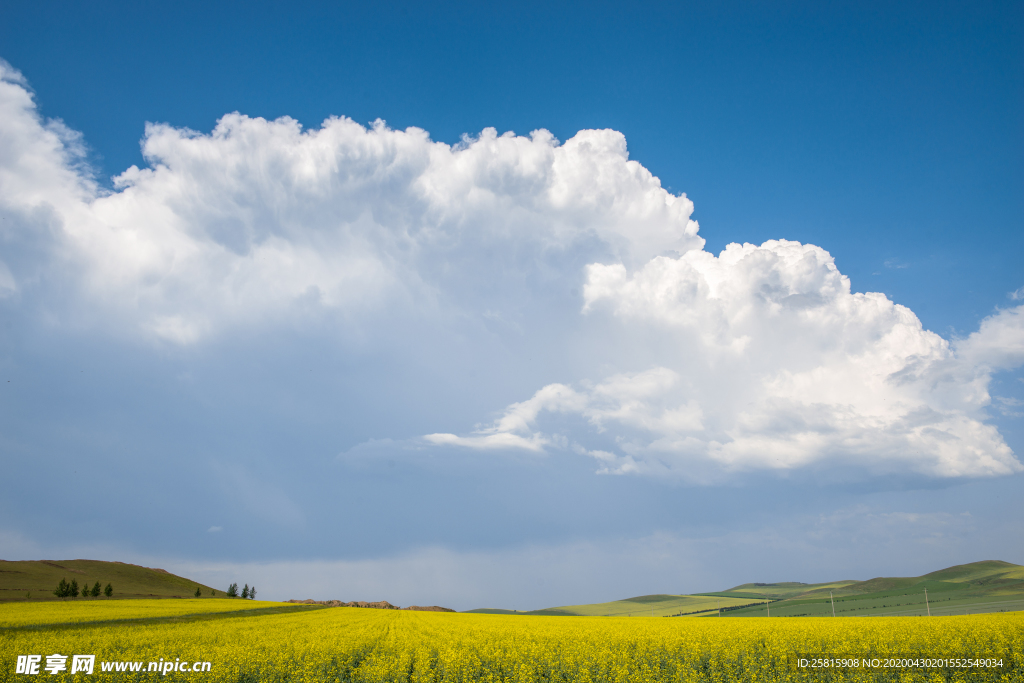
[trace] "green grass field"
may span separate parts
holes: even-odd
[[[917,577],[879,577],[867,581],[812,585],[782,584],[775,586],[744,585],[725,591],[722,595],[746,593],[763,588],[776,602],[728,612],[728,616],[766,616],[770,610],[772,616],[831,616],[834,604],[836,616],[915,616],[928,614],[947,615],[1024,610],[1024,567],[1000,561],[984,561],[948,568]]]
[[[489,609],[471,610],[475,613],[539,615],[556,616],[594,616],[637,617],[693,615],[708,610],[750,604],[751,599],[731,597],[707,597],[703,596],[658,594],[637,597],[605,603],[562,606],[526,612],[513,612],[506,610]]]
[[[795,597],[816,591],[824,591],[826,595],[830,589],[835,591],[860,582],[850,580],[816,584],[809,584],[792,582],[768,584],[760,583],[745,584],[725,591],[698,594],[704,596],[737,597],[759,600],[777,600]]]
[[[749,583],[719,592],[688,595],[651,595],[604,603],[562,606],[526,612],[492,609],[472,610],[477,613],[582,616],[667,616],[717,617],[722,607],[721,617],[773,616],[832,616],[834,599],[835,616],[905,616],[926,615],[930,609],[932,615],[960,615],[1024,610],[1024,567],[1000,561],[983,561],[944,569],[919,577],[880,577],[864,581],[845,580],[819,584],[787,583]],[[925,601],[925,588],[928,592],[928,605]]]
[[[98,581],[102,588],[110,582],[114,591],[112,598],[100,597],[75,598],[81,602],[133,598],[193,598],[197,587],[201,590],[201,598],[225,598],[224,590],[212,588],[162,570],[122,563],[91,560],[31,561],[0,561],[0,602],[31,602],[51,600],[60,600],[52,593],[61,579],[76,580],[80,586],[92,586]]]

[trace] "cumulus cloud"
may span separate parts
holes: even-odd
[[[288,116],[274,121],[227,114],[208,135],[163,124],[148,125],[141,148],[150,168],[131,167],[114,179],[115,192],[104,193],[75,167],[76,141],[61,126],[41,121],[21,76],[5,64],[0,67],[0,104],[4,125],[0,204],[7,216],[5,238],[44,236],[79,271],[90,296],[120,313],[134,327],[175,343],[192,344],[228,325],[283,316],[296,308],[322,308],[350,315],[397,306],[414,310],[435,307],[439,300],[472,299],[481,280],[516,280],[573,250],[638,264],[657,254],[702,246],[689,199],[667,193],[646,169],[628,158],[624,137],[616,131],[583,131],[562,145],[543,129],[523,138],[489,129],[455,146],[432,141],[423,129],[392,130],[379,120],[368,129],[346,118],[329,118],[319,129],[306,131]],[[0,271],[0,288],[14,290],[30,275]]]
[[[286,116],[273,122],[236,113],[224,116],[209,135],[160,123],[147,126],[141,148],[149,167],[130,167],[105,191],[83,165],[82,139],[60,123],[42,121],[22,76],[0,63],[0,241],[0,300],[11,306],[29,296],[56,316],[170,344],[194,346],[235,330],[289,324],[298,319],[325,315],[374,342],[396,334],[382,318],[412,320],[407,329],[470,319],[497,321],[503,329],[459,328],[470,344],[496,334],[539,335],[542,346],[573,360],[573,366],[472,433],[436,432],[422,438],[429,444],[484,450],[582,453],[597,459],[601,472],[658,474],[707,481],[738,471],[836,467],[948,477],[1008,474],[1023,469],[994,427],[986,422],[991,374],[1024,363],[1023,308],[1006,309],[985,320],[976,333],[952,343],[924,329],[913,312],[877,293],[855,294],[827,251],[785,240],[729,246],[717,256],[704,251],[689,199],[663,190],[658,179],[628,155],[624,137],[616,131],[581,131],[563,144],[542,129],[523,137],[488,129],[453,146],[434,141],[421,129],[392,130],[379,120],[367,128],[347,118],[332,118],[310,131]]]
[[[978,330],[955,344],[958,354],[968,367],[983,370],[1006,370],[1018,367],[1024,363],[1024,304],[1013,308],[1006,309],[984,319]]]
[[[999,475],[1023,470],[995,427],[985,424],[990,372],[1024,364],[1024,306],[1002,311],[982,322],[979,331],[953,344],[924,329],[913,312],[877,293],[851,293],[849,280],[838,271],[830,254],[815,246],[774,240],[760,246],[731,244],[718,256],[696,249],[676,257],[657,256],[632,274],[623,264],[593,264],[587,267],[584,314],[609,316],[637,331],[632,348],[652,345],[643,340],[655,340],[658,366],[638,372],[617,374],[593,386],[577,389],[556,383],[542,388],[529,400],[511,405],[495,423],[468,436],[430,434],[429,441],[475,447],[515,445],[537,449],[558,444],[560,435],[541,432],[540,416],[570,413],[582,417],[615,448],[590,449],[578,443],[572,449],[594,455],[604,473],[648,472],[708,481],[725,472],[756,469],[783,470],[830,465],[879,473],[909,471],[940,477]]]

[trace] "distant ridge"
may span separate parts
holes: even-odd
[[[410,606],[402,608],[385,601],[368,602],[364,601],[355,601],[345,602],[338,600],[333,600],[319,601],[311,599],[300,600],[296,599],[291,599],[285,602],[290,603],[320,605],[330,607],[347,607],[415,611],[456,612],[452,609],[438,606]]]
[[[756,594],[769,599],[811,597],[825,595],[832,589],[834,596],[861,595],[907,588],[925,582],[944,582],[988,588],[992,593],[1007,589],[1011,593],[1024,592],[1024,566],[996,560],[986,560],[942,569],[917,577],[878,577],[864,581],[846,580],[820,584],[786,583],[762,584],[743,584],[719,593],[705,594],[728,596],[738,593]]]
[[[524,612],[491,608],[470,610],[475,613],[564,616],[765,616],[794,616],[831,616],[859,616],[953,614],[1024,610],[1024,566],[996,560],[988,560],[945,568],[917,577],[878,577],[864,581],[844,580],[815,584],[795,582],[747,583],[723,591],[685,595],[659,594],[641,596],[605,603],[561,606]]]
[[[0,561],[0,602],[15,602],[60,600],[52,593],[61,579],[77,581],[79,585],[91,587],[98,581],[103,588],[109,583],[113,586],[113,597],[78,597],[78,601],[135,598],[194,598],[196,589],[200,590],[202,598],[226,598],[224,589],[216,589],[158,568],[149,568],[127,563],[80,559],[74,560]]]

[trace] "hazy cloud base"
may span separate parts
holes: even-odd
[[[261,598],[276,600],[295,599],[387,600],[397,605],[437,604],[461,610],[489,607],[526,610],[561,605],[615,600],[642,594],[711,592],[747,582],[861,580],[882,576],[915,576],[949,565],[951,557],[994,559],[987,554],[993,547],[1014,547],[1023,542],[1020,511],[1008,501],[1015,494],[1012,486],[1002,486],[996,495],[1008,498],[997,523],[987,522],[966,511],[920,511],[919,507],[941,506],[942,494],[885,495],[836,508],[826,513],[790,515],[783,524],[773,515],[747,521],[727,531],[688,532],[679,530],[552,543],[523,543],[500,548],[456,549],[439,546],[418,547],[397,553],[350,559],[301,559],[247,562],[189,559],[158,553],[141,553],[119,546],[72,545],[58,550],[0,532],[0,543],[26,559],[56,556],[114,557],[145,566],[160,567],[222,589],[234,581],[258,586]],[[792,558],[801,558],[796,569]]]

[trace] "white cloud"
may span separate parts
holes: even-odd
[[[955,345],[958,356],[971,368],[976,368],[980,371],[1004,370],[1016,368],[1024,363],[1024,304],[1013,308],[1005,309],[984,319],[981,323],[978,331],[971,334],[966,339],[958,340]]]
[[[538,263],[583,249],[602,257],[640,264],[656,254],[701,247],[690,201],[662,190],[659,180],[627,156],[624,137],[616,131],[583,131],[562,145],[543,129],[521,138],[489,129],[455,147],[432,141],[421,129],[390,130],[380,120],[368,129],[344,117],[328,119],[319,129],[306,131],[289,117],[268,121],[235,113],[224,116],[210,135],[160,124],[147,126],[142,150],[151,168],[132,167],[114,179],[117,192],[103,193],[77,167],[78,140],[61,126],[42,123],[20,74],[0,64],[0,98],[5,146],[0,157],[0,207],[6,215],[4,237],[49,237],[49,244],[81,277],[91,299],[123,317],[130,327],[179,344],[192,344],[231,325],[284,318],[310,308],[357,316],[387,308],[427,310],[476,296],[472,279],[520,280]],[[15,284],[32,274],[14,272]]]
[[[446,436],[446,442],[473,447],[521,442],[538,449],[557,442],[557,436],[544,433],[537,424],[542,413],[572,413],[587,419],[596,432],[611,432],[617,449],[592,451],[604,472],[647,472],[707,481],[730,471],[763,469],[784,471],[813,466],[834,466],[877,473],[907,471],[942,477],[1000,475],[1024,470],[995,428],[984,423],[991,370],[1024,364],[1024,307],[1002,311],[982,322],[979,331],[953,345],[924,329],[913,312],[877,293],[854,294],[828,253],[816,246],[772,240],[760,246],[731,244],[717,257],[703,251],[690,251],[678,257],[657,257],[632,274],[621,264],[588,266],[584,310],[591,315],[609,315],[636,331],[631,349],[659,348],[646,354],[660,362],[650,370],[615,375],[592,387],[578,390],[562,385],[545,386],[527,401],[511,405],[494,424],[468,437]]]
[[[1024,412],[1020,412],[1019,408],[1024,407],[1024,401],[1011,397],[995,396],[996,402],[996,409],[1003,415],[1009,417],[1024,417]]]
[[[539,335],[538,346],[570,360],[564,373],[471,434],[433,433],[423,440],[439,446],[587,453],[607,472],[637,472],[709,480],[737,471],[835,467],[949,477],[1007,474],[1022,468],[995,428],[985,423],[990,373],[1024,363],[1023,308],[1001,311],[954,345],[923,328],[914,313],[878,293],[854,294],[826,251],[786,240],[730,246],[717,257],[704,251],[688,198],[670,194],[641,164],[628,159],[624,137],[616,131],[582,131],[562,145],[543,129],[523,138],[489,129],[453,147],[430,139],[420,128],[398,131],[336,117],[307,132],[290,117],[271,121],[226,114],[209,135],[161,124],[147,127],[142,149],[150,168],[130,168],[115,179],[115,191],[103,191],[82,166],[82,139],[61,124],[42,122],[21,75],[0,63],[0,239],[6,247],[0,270],[0,299],[11,300],[36,291],[55,317],[185,346],[202,344],[218,335],[291,324],[306,317],[329,316],[343,332],[375,342],[402,337],[396,348],[414,362],[418,333],[430,325],[457,330],[465,349],[502,335]],[[298,513],[282,498],[278,506],[293,519]],[[399,335],[381,319],[402,320]]]

